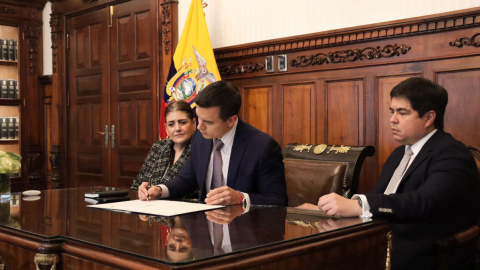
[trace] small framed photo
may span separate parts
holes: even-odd
[[[286,72],[287,70],[287,55],[285,54],[281,55],[278,55],[278,71],[282,72]]]
[[[270,73],[274,72],[274,56],[267,56],[265,59],[266,73]]]

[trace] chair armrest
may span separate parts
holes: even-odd
[[[464,230],[436,241],[439,264],[439,269],[449,269],[449,265],[450,251],[459,247],[473,243],[477,242],[479,238],[480,234],[480,228],[474,225],[474,226],[468,228]]]

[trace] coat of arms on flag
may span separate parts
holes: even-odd
[[[208,32],[205,18],[202,6],[201,0],[192,0],[185,25],[174,55],[172,65],[170,68],[164,93],[164,97],[161,106],[161,112],[159,130],[160,138],[166,138],[164,114],[165,108],[172,102],[176,100],[183,100],[189,103],[195,109],[194,99],[198,93],[209,84],[221,79],[215,59]]]

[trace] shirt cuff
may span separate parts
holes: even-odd
[[[248,193],[243,193],[242,191],[243,196],[244,195],[246,202],[246,204],[244,213],[247,213],[249,211],[251,203],[250,204],[250,199]]]
[[[362,218],[371,218],[372,216],[371,212],[369,211],[370,209],[370,207],[367,199],[365,195],[360,194],[356,194],[352,196],[352,199],[357,199],[359,198],[362,202],[362,215],[359,216]]]
[[[159,197],[163,199],[164,198],[168,198],[169,196],[169,191],[167,187],[163,184],[158,184],[160,185],[156,185],[161,188],[162,192],[162,195]]]

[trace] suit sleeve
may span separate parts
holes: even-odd
[[[271,138],[264,149],[258,165],[256,178],[257,180],[257,186],[258,194],[254,194],[248,193],[252,204],[257,205],[275,205],[286,206],[288,203],[288,199],[286,189],[283,158],[281,154],[281,150],[279,144]]]
[[[423,162],[427,162],[425,170],[416,170],[405,180],[410,181],[414,179],[419,182],[419,188],[413,191],[408,191],[403,193],[386,195],[382,194],[365,194],[370,205],[370,210],[374,217],[382,217],[397,220],[407,221],[410,220],[424,220],[440,217],[446,213],[451,213],[463,207],[471,207],[475,203],[478,190],[478,173],[471,155],[463,145],[455,144],[449,144],[449,145],[431,153],[429,157]]]

